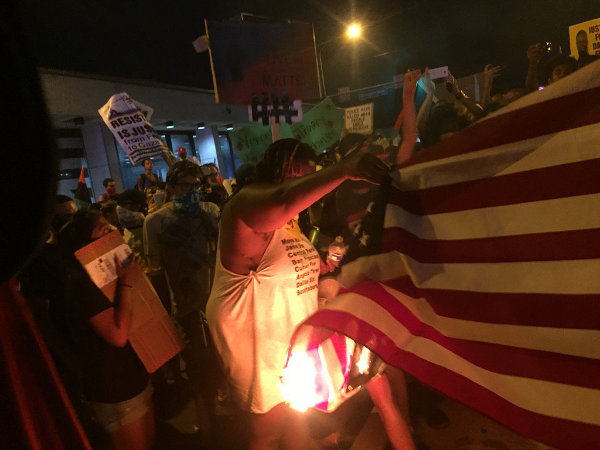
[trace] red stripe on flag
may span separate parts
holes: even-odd
[[[589,125],[600,122],[600,86],[583,91],[560,97],[526,107],[476,123],[458,133],[415,155],[404,166],[412,165],[468,153],[532,138]]]
[[[518,235],[472,239],[444,240],[433,240],[420,238],[400,227],[392,227],[384,229],[382,239],[382,252],[397,251],[405,254],[418,261],[425,263],[479,263],[572,260],[600,258],[600,228],[592,229]]]
[[[453,338],[445,335],[434,327],[423,322],[378,283],[374,282],[364,282],[352,288],[352,292],[346,295],[360,295],[369,299],[383,308],[399,323],[406,327],[411,334],[424,337],[440,345],[476,365],[490,371],[501,374],[519,376],[600,389],[600,362],[592,359],[518,347]]]
[[[516,406],[497,394],[450,370],[422,359],[415,355],[400,349],[384,334],[378,329],[350,314],[341,311],[321,310],[308,319],[306,323],[333,329],[350,337],[358,342],[368,343],[368,347],[385,361],[408,372],[426,384],[506,425],[525,436],[558,448],[588,449],[596,448],[600,438],[600,427],[596,426],[535,413]]]
[[[600,296],[596,294],[582,294],[578,295],[515,293],[474,292],[470,291],[435,289],[423,289],[415,286],[409,276],[404,276],[391,280],[387,280],[382,283],[413,298],[426,298],[429,304],[438,315],[465,320],[480,322],[516,325],[581,329],[599,329],[600,305]]]
[[[409,191],[391,190],[388,201],[414,214],[430,214],[443,213],[545,200],[596,193],[600,192],[600,159],[589,160],[521,172],[425,189]]]

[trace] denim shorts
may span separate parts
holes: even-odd
[[[152,384],[149,382],[146,388],[138,395],[128,400],[116,403],[88,402],[95,419],[109,434],[141,418],[151,409],[153,389]]]

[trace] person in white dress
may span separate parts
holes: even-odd
[[[207,306],[207,316],[212,336],[236,400],[241,408],[250,413],[251,433],[250,448],[307,448],[308,436],[294,412],[284,403],[278,386],[291,336],[296,326],[318,308],[317,288],[319,269],[318,253],[301,233],[295,220],[298,214],[346,180],[363,180],[378,184],[382,182],[388,170],[387,166],[371,154],[359,153],[335,165],[315,173],[315,153],[311,147],[294,139],[282,139],[270,145],[256,169],[256,181],[244,187],[225,204],[221,217],[218,253],[213,286]]]

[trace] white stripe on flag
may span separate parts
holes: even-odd
[[[600,193],[563,198],[468,210],[422,216],[413,214],[396,205],[388,203],[384,221],[384,228],[400,227],[422,239],[454,240],[498,237],[539,233],[600,228]]]
[[[428,188],[510,174],[536,169],[556,166],[598,158],[597,144],[600,140],[600,124],[594,124],[540,137],[520,141],[479,151],[437,160],[429,161],[400,169],[400,183],[396,182],[394,187],[402,191],[409,191]],[[576,151],[565,151],[566,147]]]
[[[388,286],[382,285],[385,290],[393,296],[422,322],[434,328],[446,336],[453,338],[532,349],[588,358],[600,359],[600,345],[590,345],[590,342],[600,342],[600,330],[588,330],[546,327],[500,324],[480,322],[451,318],[438,315],[424,298],[418,298],[414,299]],[[355,294],[344,294],[344,301],[340,295],[340,302],[347,305],[347,311],[351,313],[358,306],[353,304]]]
[[[515,405],[534,412],[554,417],[600,425],[600,416],[598,408],[600,404],[600,390],[535,379],[499,374],[482,368],[468,361],[429,339],[413,335],[383,308],[370,300],[357,294],[348,294],[363,299],[364,304],[355,303],[353,314],[378,329],[392,340],[396,346],[425,360],[453,371],[494,392]],[[338,303],[334,302],[328,309],[346,311],[345,307],[338,309]],[[545,399],[542,403],[539,398]]]
[[[352,286],[365,279],[379,281],[392,280],[408,274],[417,287],[429,289],[440,289],[461,290],[478,292],[513,293],[585,294],[600,293],[600,259],[494,263],[473,263],[433,264],[421,263],[395,250],[387,253],[360,258],[344,266],[339,279],[343,286]]]

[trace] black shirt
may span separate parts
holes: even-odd
[[[109,300],[93,282],[77,262],[73,261],[67,267],[67,283],[65,301],[71,332],[80,352],[83,371],[84,394],[88,400],[107,403],[115,403],[130,399],[141,393],[147,385],[149,377],[142,363],[129,343],[124,347],[120,348],[107,343],[94,331],[89,323],[90,318],[113,306]]]

